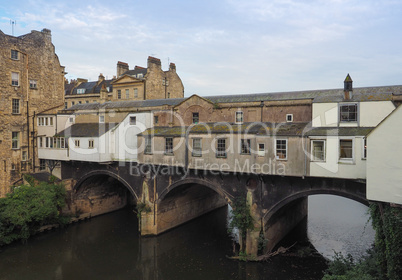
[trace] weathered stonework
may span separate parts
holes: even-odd
[[[0,197],[4,196],[9,190],[9,186],[21,179],[21,174],[25,172],[32,172],[37,168],[35,160],[37,152],[35,137],[36,126],[35,115],[51,108],[57,107],[63,104],[64,86],[64,67],[60,65],[59,59],[55,53],[55,48],[51,41],[51,31],[44,28],[41,32],[36,31],[17,37],[7,35],[0,31],[0,83],[2,90],[0,96]],[[15,137],[12,139],[13,131]]]

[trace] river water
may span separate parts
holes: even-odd
[[[221,279],[245,279],[249,280],[266,279],[321,279],[326,266],[325,258],[318,254],[311,254],[306,256],[305,252],[311,252],[314,247],[326,258],[331,258],[334,250],[345,254],[350,253],[357,257],[369,248],[374,239],[374,232],[367,222],[367,207],[352,201],[333,196],[310,196],[309,201],[309,218],[283,241],[282,245],[287,246],[298,240],[297,244],[287,254],[277,256],[264,263],[241,262],[228,259],[233,253],[233,240],[227,231],[228,207],[224,207],[157,237],[140,237],[138,233],[138,220],[131,209],[124,209],[64,228],[35,236],[25,244],[17,243],[0,248],[0,279],[119,279],[167,280],[172,279],[210,280]],[[306,239],[307,235],[311,244]]]

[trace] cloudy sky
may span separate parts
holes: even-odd
[[[161,58],[163,70],[168,70],[168,62],[174,62],[185,87],[185,95],[198,94],[202,96],[215,95],[291,91],[315,89],[342,88],[345,76],[350,73],[356,87],[402,84],[402,1],[398,0],[236,0],[150,0],[146,1],[128,0],[111,1],[97,0],[86,1],[32,0],[1,1],[0,12],[0,29],[7,34],[12,34],[10,19],[15,20],[14,35],[19,36],[34,30],[51,29],[53,42],[62,65],[66,67],[68,80],[79,77],[96,80],[100,72],[109,78],[116,74],[117,61],[127,62],[131,68],[137,65],[146,67],[148,55]]]

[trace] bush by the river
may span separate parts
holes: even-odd
[[[376,234],[374,248],[368,251],[368,254],[355,264],[351,256],[344,257],[340,254],[336,253],[333,261],[330,262],[329,267],[324,276],[323,280],[348,280],[352,279],[367,280],[377,279],[380,280],[402,280],[402,208],[398,207],[393,207],[387,204],[377,203],[370,204],[370,212],[371,218]]]
[[[11,193],[7,194],[5,198],[0,198],[0,246],[11,243],[16,240],[26,240],[33,234],[37,232],[40,227],[52,224],[65,224],[69,218],[62,215],[61,210],[65,204],[65,189],[62,184],[54,183],[49,183],[43,182],[36,184],[32,180],[28,180],[29,184],[18,186],[13,188]]]

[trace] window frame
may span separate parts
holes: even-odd
[[[130,99],[130,94],[129,89],[125,89],[126,99]]]
[[[76,148],[79,148],[80,146],[80,139],[74,139],[74,144]]]
[[[159,123],[159,116],[154,116],[154,125]]]
[[[121,90],[119,90],[121,89],[117,90],[117,99],[121,99]]]
[[[163,154],[168,155],[173,155],[173,137],[165,137],[165,153]]]
[[[311,139],[311,161],[316,162],[326,162],[326,139]],[[317,142],[321,142],[323,143],[322,152],[322,157],[324,158],[320,158],[316,157],[314,149],[314,143],[316,143]]]
[[[15,115],[21,114],[21,104],[20,99],[16,98],[12,98],[12,114]]]
[[[286,114],[286,122],[293,122],[293,114]],[[289,119],[290,116],[290,121]]]
[[[192,138],[192,156],[195,157],[202,157],[202,138]],[[195,143],[198,142],[198,144]]]
[[[144,154],[152,154],[152,136],[150,135],[145,135],[144,137],[144,141],[145,145]]]
[[[39,170],[42,171],[46,170],[46,159],[39,159]]]
[[[284,139],[282,138],[280,139],[276,139],[275,142],[275,156],[276,160],[287,160],[288,158],[288,139]],[[285,148],[278,148],[278,141],[285,141]],[[279,151],[283,151],[284,149],[285,153],[285,157],[280,157],[278,154]],[[283,143],[279,144],[282,145],[283,145]]]
[[[359,104],[357,103],[341,103],[340,102],[338,111],[339,115],[339,123],[357,123],[359,120]],[[348,112],[342,112],[342,109],[348,107],[352,107],[350,106],[354,106],[356,110],[355,111],[354,113]],[[343,119],[343,113],[346,114],[348,114],[348,119]],[[355,115],[355,119],[350,119],[350,114],[354,114]]]
[[[29,82],[29,88],[32,89],[37,89],[37,80],[33,79],[30,79]]]
[[[244,115],[243,111],[236,111],[235,114],[235,123],[238,124],[242,124],[244,121]],[[239,122],[238,119],[239,121],[238,115],[241,116],[241,120]]]
[[[265,143],[257,143],[257,156],[260,157],[264,157],[266,152],[265,149]],[[261,151],[260,146],[261,144],[263,148]]]
[[[137,98],[138,96],[138,88],[134,88],[134,98]]]
[[[216,158],[227,158],[226,143],[227,138],[217,138],[216,149]]]
[[[19,81],[20,79],[19,74],[21,73],[12,71],[11,74],[11,85],[17,87],[18,87],[20,86]],[[16,76],[16,80],[15,77],[12,76]]]
[[[12,147],[10,147],[14,150],[20,149],[20,132],[18,131],[12,131]]]
[[[245,155],[250,155],[251,153],[251,139],[241,139],[240,144],[240,154]]]
[[[105,123],[105,116],[103,115],[99,115],[99,123]]]
[[[89,139],[88,142],[88,147],[89,149],[93,149],[94,147],[94,139]]]
[[[10,58],[13,60],[19,60],[19,54],[20,52],[18,50],[12,49],[11,50]]]
[[[353,162],[355,158],[354,153],[355,155],[354,139],[352,138],[339,138],[338,145],[339,150],[338,157],[339,161],[342,162]],[[341,157],[342,150],[341,149],[341,143],[342,141],[346,141],[351,142],[351,153],[352,153],[351,157]]]
[[[129,124],[132,125],[136,125],[136,116],[130,116],[129,119]]]
[[[194,124],[198,124],[199,122],[199,112],[193,112],[192,115],[192,123]]]

